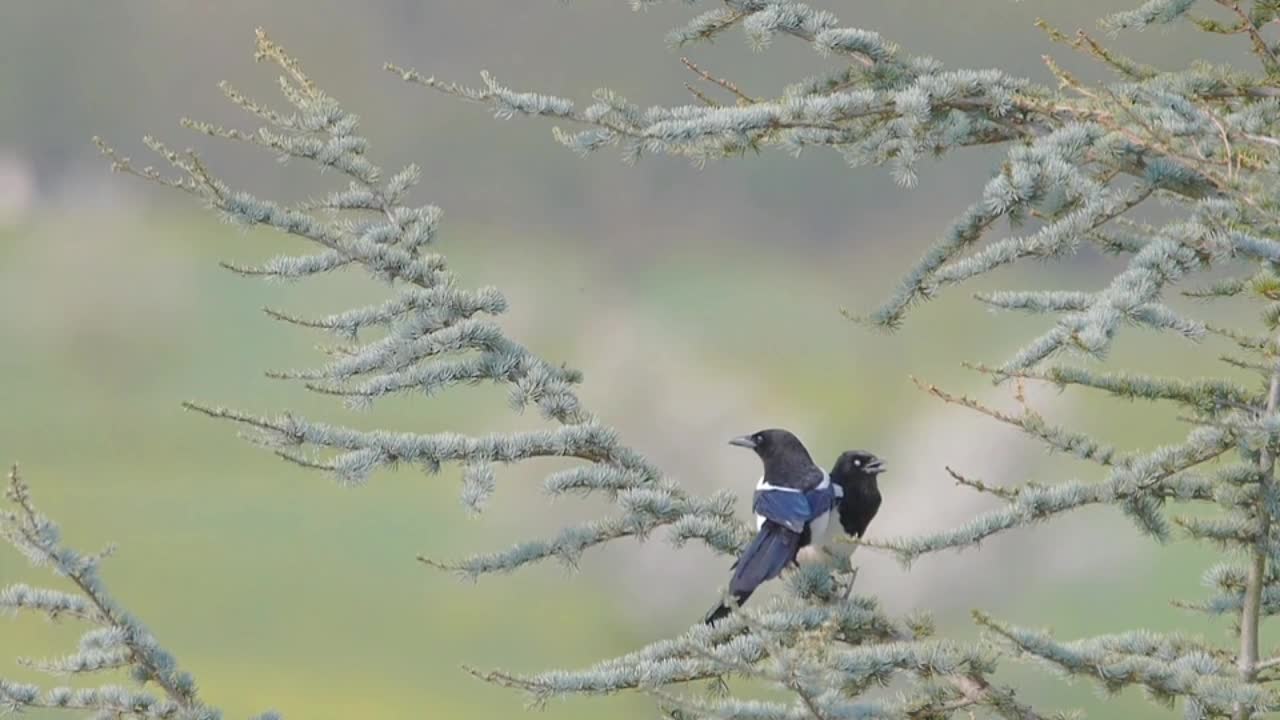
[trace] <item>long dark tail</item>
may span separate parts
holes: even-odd
[[[732,612],[732,608],[723,602],[719,602],[704,616],[704,623],[710,625],[726,617]],[[743,605],[750,596],[751,592],[745,593],[735,594],[735,598],[739,607]]]
[[[729,591],[741,607],[760,584],[779,575],[785,567],[795,559],[801,543],[801,535],[771,521],[766,521],[761,529],[739,559],[729,585]],[[722,601],[711,609],[704,618],[704,623],[711,624],[728,615],[732,610]]]

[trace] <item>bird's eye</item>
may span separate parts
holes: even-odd
[[[757,444],[761,444],[765,441],[763,435],[757,434],[753,439]]]
[[[858,467],[862,466],[863,462],[861,459],[855,459],[854,462],[855,466],[859,466]]]

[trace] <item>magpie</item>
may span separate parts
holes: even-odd
[[[837,513],[840,524],[845,534],[859,538],[863,536],[870,522],[876,516],[882,500],[877,481],[878,475],[887,470],[883,460],[868,452],[860,450],[853,450],[842,453],[831,470],[830,479],[835,486],[838,498]]]
[[[795,562],[800,549],[811,541],[815,530],[823,537],[829,525],[829,513],[838,501],[828,475],[815,464],[806,448],[793,433],[780,429],[767,429],[731,440],[729,444],[752,449],[762,461],[764,472],[756,487],[753,499],[753,509],[757,522],[757,534],[733,566],[734,571],[729,584],[729,592],[739,605],[743,604],[761,583],[776,577],[789,565]],[[707,613],[704,621],[709,624],[726,616],[731,609],[721,601]]]
[[[884,470],[884,462],[864,451],[850,451],[841,455],[830,476],[817,466],[800,440],[787,430],[769,429],[731,440],[730,444],[751,449],[761,458],[765,471],[756,487],[752,504],[757,522],[757,534],[734,565],[729,590],[739,606],[744,603],[761,583],[776,577],[791,563],[815,561],[836,533],[829,516],[835,511],[844,532],[860,537],[879,507],[880,499],[875,477]],[[707,613],[703,622],[710,624],[728,615],[731,608],[721,601]]]

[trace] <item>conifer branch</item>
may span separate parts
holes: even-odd
[[[1126,457],[1118,454],[1114,448],[1100,443],[1083,434],[1049,424],[1041,415],[1024,404],[1021,415],[1013,415],[997,410],[964,395],[954,395],[931,384],[926,384],[912,376],[912,380],[919,389],[944,402],[964,407],[1016,428],[1033,437],[1040,440],[1053,449],[1106,466],[1126,463]]]
[[[1114,464],[1104,481],[1094,483],[1071,481],[1050,485],[1023,484],[1016,494],[1009,493],[1004,507],[985,513],[954,529],[920,536],[879,541],[860,540],[859,544],[891,552],[904,564],[910,564],[923,555],[946,550],[972,547],[995,535],[1012,529],[1029,526],[1088,505],[1118,504],[1135,522],[1141,530],[1159,539],[1167,538],[1168,533],[1161,506],[1168,499],[1214,499],[1213,492],[1203,479],[1187,472],[1222,455],[1234,448],[1235,434],[1225,429],[1199,427],[1191,432],[1182,444],[1158,448],[1148,453],[1131,457],[1126,462]]]
[[[1238,19],[1238,31],[1247,35],[1252,46],[1252,51],[1260,60],[1265,71],[1271,74],[1280,73],[1280,65],[1275,54],[1270,46],[1262,36],[1254,22],[1242,9],[1238,0],[1214,0],[1217,4],[1231,11]]]
[[[1104,63],[1119,81],[1092,85],[1045,57],[1060,87],[1047,87],[999,71],[950,70],[796,0],[728,0],[670,35],[673,44],[709,39],[738,26],[759,49],[781,36],[801,39],[841,66],[772,98],[755,98],[687,61],[688,68],[738,101],[724,106],[690,86],[699,104],[643,108],[603,89],[583,108],[566,98],[512,90],[485,73],[480,87],[465,87],[388,64],[403,80],[489,107],[498,118],[541,115],[577,126],[554,137],[580,154],[619,145],[626,160],[661,152],[703,162],[769,147],[834,149],[854,165],[888,165],[901,185],[914,184],[920,159],[965,147],[1006,144],[1006,162],[866,322],[888,330],[900,325],[912,307],[953,286],[1027,259],[1062,260],[1085,245],[1120,257],[1124,266],[1093,290],[986,292],[978,299],[993,308],[1052,315],[1048,328],[1005,362],[974,367],[998,380],[1029,379],[1097,389],[1119,398],[1176,402],[1193,428],[1180,443],[1125,454],[1080,433],[1049,425],[1016,389],[1021,412],[1009,412],[917,382],[926,393],[1016,428],[1047,446],[1103,465],[1104,480],[995,487],[945,468],[955,482],[996,497],[1003,505],[954,529],[914,538],[858,543],[893,551],[904,563],[938,550],[969,548],[992,536],[1098,503],[1120,508],[1141,531],[1163,542],[1175,524],[1194,539],[1249,551],[1248,565],[1219,564],[1206,575],[1211,597],[1185,607],[1240,619],[1238,652],[1177,636],[1127,633],[1066,643],[978,615],[978,622],[1012,651],[1116,689],[1137,685],[1161,701],[1183,701],[1188,717],[1248,717],[1280,708],[1259,649],[1259,624],[1280,611],[1274,440],[1280,433],[1280,370],[1270,366],[1268,393],[1242,386],[1232,378],[1162,378],[1055,365],[1048,361],[1066,351],[1103,363],[1120,331],[1133,326],[1194,340],[1217,334],[1269,362],[1276,353],[1271,338],[1209,325],[1163,302],[1165,294],[1203,272],[1224,270],[1229,278],[1185,294],[1259,302],[1262,326],[1280,327],[1280,216],[1275,205],[1280,122],[1275,53],[1258,28],[1280,12],[1270,0],[1245,10],[1234,0],[1214,0],[1238,19],[1230,25],[1190,16],[1190,0],[1151,0],[1107,19],[1118,30],[1187,20],[1210,32],[1247,36],[1266,73],[1248,75],[1206,65],[1165,71],[1119,55],[1082,31],[1071,37],[1041,23],[1051,38]],[[274,203],[231,188],[194,153],[145,140],[177,173],[168,177],[101,146],[115,169],[189,193],[235,223],[271,227],[316,245],[313,255],[274,257],[257,266],[228,265],[243,275],[290,279],[359,268],[393,289],[387,301],[315,319],[270,309],[272,319],[336,334],[345,340],[320,367],[271,373],[360,407],[396,392],[432,394],[483,381],[507,388],[514,408],[537,407],[550,429],[478,436],[370,431],[194,404],[189,409],[246,427],[259,442],[287,460],[359,484],[375,471],[409,461],[431,473],[450,461],[463,467],[463,503],[476,512],[496,489],[495,465],[548,456],[573,461],[544,481],[548,494],[601,494],[614,508],[608,516],[568,527],[550,538],[452,562],[422,561],[473,578],[555,558],[573,568],[587,549],[665,528],[675,546],[693,538],[730,553],[749,537],[728,496],[692,498],[586,409],[573,389],[581,374],[547,362],[507,336],[498,320],[507,303],[495,289],[461,290],[444,256],[433,253],[440,211],[404,201],[420,174],[412,165],[388,178],[370,157],[356,117],[319,89],[291,57],[260,32],[257,57],[277,65],[289,113],[274,110],[223,85],[225,97],[264,125],[252,132],[184,119],[187,129],[307,162],[342,175],[347,186],[295,206]],[[675,716],[816,720],[856,717],[932,718],[982,710],[1024,720],[1043,717],[992,682],[992,646],[921,638],[912,622],[891,620],[870,599],[852,596],[847,556],[826,567],[788,569],[786,597],[587,669],[523,675],[472,672],[486,681],[526,691],[538,702],[561,695],[647,691]],[[111,624],[112,616],[93,602],[16,586],[0,592],[0,606]],[[757,702],[731,697],[706,701],[673,693],[671,687],[728,674],[791,692],[788,702]],[[36,666],[73,672],[114,667],[125,660],[116,647],[96,647]],[[1219,514],[1167,518],[1169,505],[1213,502]],[[1160,224],[1131,219],[1154,198],[1173,208]],[[45,702],[21,687],[0,682],[0,699]],[[903,690],[888,701],[861,697],[870,687],[893,682]],[[1005,238],[989,237],[1003,221],[1027,229]],[[120,712],[131,699],[112,695],[97,709]],[[1251,359],[1232,362],[1249,370],[1267,366]],[[155,661],[143,674],[170,671]],[[359,342],[367,328],[379,338]]]
[[[46,567],[71,583],[75,594],[17,584],[0,591],[0,608],[38,612],[52,618],[73,617],[95,627],[82,636],[78,652],[52,660],[19,660],[27,668],[59,676],[89,674],[127,669],[139,683],[155,685],[161,697],[109,685],[85,689],[59,687],[41,691],[37,686],[0,679],[0,706],[19,711],[26,709],[86,710],[121,718],[180,718],[184,720],[213,720],[220,712],[201,701],[193,677],[179,668],[175,659],[136,618],[123,609],[108,593],[97,571],[102,555],[84,555],[61,543],[59,527],[37,510],[29,488],[14,465],[10,470],[4,496],[14,509],[0,512],[0,536],[22,553],[34,567]]]
[[[990,485],[979,480],[976,480],[966,477],[948,466],[943,469],[955,480],[957,484],[969,487],[979,492],[991,494],[1006,500],[1015,500],[1018,494],[1018,489],[1009,489]]]
[[[1044,381],[1062,387],[1073,385],[1101,390],[1119,398],[1172,401],[1211,416],[1234,410],[1257,411],[1262,408],[1263,398],[1241,386],[1224,379],[1205,379],[1185,380],[1178,378],[1164,378],[1127,373],[1096,373],[1083,368],[1060,365],[1049,365],[1034,369],[1010,371],[976,363],[964,365],[981,373],[1001,378],[1011,377]]]
[[[1200,643],[1177,636],[1164,636],[1139,631],[1115,636],[1105,636],[1069,643],[1058,642],[1048,634],[1005,625],[982,613],[974,613],[975,621],[1028,656],[1040,659],[1069,674],[1092,677],[1110,691],[1131,684],[1141,685],[1159,697],[1184,698],[1204,715],[1221,716],[1230,713],[1233,706],[1247,707],[1250,712],[1272,710],[1274,702],[1265,691],[1253,685],[1234,680],[1227,672],[1229,665],[1213,659],[1213,654]]]
[[[823,606],[805,606],[792,599],[779,601],[765,610],[741,610],[713,628],[696,626],[677,638],[656,642],[638,651],[577,671],[560,671],[530,676],[466,668],[474,677],[528,694],[532,704],[540,706],[557,696],[585,694],[608,694],[626,690],[643,690],[669,701],[677,700],[664,689],[730,674],[761,680],[790,690],[798,697],[800,712],[811,719],[828,717],[828,707],[840,718],[839,708],[848,706],[849,700],[829,691],[815,693],[800,677],[812,673],[836,673],[826,687],[862,688],[884,683],[903,672],[944,678],[953,691],[939,697],[929,693],[907,696],[899,707],[883,710],[886,717],[931,718],[982,705],[1005,718],[1043,720],[1031,707],[1016,701],[1012,691],[992,685],[985,675],[993,668],[987,650],[914,637],[910,631],[882,616],[865,598],[854,598]],[[826,659],[799,660],[804,648],[812,648]]]
[[[1042,29],[1052,40],[1066,45],[1078,51],[1088,54],[1105,63],[1122,76],[1139,81],[1149,79],[1159,74],[1156,69],[1139,63],[1129,58],[1118,54],[1104,46],[1083,30],[1077,30],[1073,37],[1068,36],[1039,17],[1035,22],[1036,27]]]
[[[471,437],[448,433],[358,431],[285,414],[273,418],[189,401],[183,407],[251,429],[257,442],[291,463],[330,474],[345,485],[362,485],[375,470],[411,463],[432,474],[447,462],[464,465],[463,504],[477,513],[497,485],[493,466],[540,457],[573,458],[587,464],[574,470],[577,493],[606,492],[621,512],[609,520],[585,523],[548,540],[521,544],[505,552],[482,554],[453,563],[428,562],[475,577],[554,557],[573,565],[584,550],[625,538],[643,539],[665,526],[676,544],[697,539],[730,553],[744,542],[744,530],[723,496],[702,499],[689,496],[587,410],[572,389],[582,375],[547,362],[507,336],[495,318],[507,309],[506,300],[496,288],[461,289],[444,256],[429,251],[436,239],[441,211],[433,206],[410,207],[402,200],[421,175],[413,164],[389,177],[368,157],[369,141],[358,133],[358,119],[320,89],[282,49],[259,30],[256,58],[273,63],[285,73],[280,89],[294,112],[279,113],[223,84],[226,97],[265,125],[256,131],[240,131],[185,118],[183,126],[218,139],[247,143],[343,174],[348,186],[291,208],[230,188],[192,152],[177,153],[155,139],[146,140],[180,175],[169,183],[152,169],[139,170],[103,142],[98,142],[115,169],[186,191],[237,223],[269,227],[321,246],[317,255],[276,257],[259,268],[233,267],[243,274],[298,278],[356,267],[391,286],[395,295],[385,302],[313,319],[269,308],[268,316],[294,325],[325,330],[355,341],[365,328],[382,328],[379,339],[344,347],[325,365],[311,369],[272,371],[269,377],[303,381],[307,389],[362,407],[394,393],[415,392],[430,395],[463,385],[488,382],[507,387],[513,408],[536,407],[555,429]],[[452,85],[441,89],[501,103],[509,112],[535,112],[573,118],[572,104],[541,96],[512,94],[491,81],[487,90],[473,93]],[[619,488],[613,475],[626,475],[628,488]]]
[[[679,42],[713,37],[730,24],[741,23],[753,43],[762,47],[778,34],[808,40],[820,53],[850,56],[866,70],[842,69],[813,81],[796,84],[780,99],[763,99],[744,107],[638,107],[607,91],[598,91],[595,105],[578,112],[567,99],[509,91],[485,77],[487,88],[475,90],[437,81],[391,66],[407,80],[492,105],[502,118],[518,113],[561,117],[595,127],[578,133],[555,132],[559,140],[582,154],[625,140],[624,157],[631,161],[645,151],[685,155],[702,162],[770,144],[792,150],[815,146],[837,149],[853,164],[890,164],[899,183],[914,183],[916,159],[953,148],[1012,141],[1004,176],[989,183],[982,200],[967,211],[904,279],[900,289],[876,311],[861,319],[887,330],[899,325],[912,304],[935,297],[939,289],[1023,257],[1057,257],[1072,253],[1080,240],[1104,237],[1102,226],[1135,208],[1155,193],[1167,193],[1191,203],[1219,201],[1233,193],[1255,210],[1266,211],[1255,191],[1240,192],[1265,166],[1236,147],[1248,134],[1267,142],[1270,132],[1254,132],[1252,124],[1275,125],[1265,102],[1280,91],[1268,83],[1217,70],[1160,71],[1115,54],[1084,31],[1071,38],[1041,22],[1052,38],[1098,59],[1120,73],[1123,83],[1094,88],[1063,74],[1073,98],[1007,75],[945,70],[931,61],[909,57],[871,31],[840,26],[835,16],[792,0],[726,1],[726,8],[697,18]],[[1067,347],[1095,355],[1105,352],[1116,319],[1161,327],[1169,324],[1193,339],[1205,331],[1197,323],[1177,318],[1165,307],[1135,303],[1128,297],[1136,278],[1164,272],[1148,265],[1160,255],[1178,255],[1183,268],[1168,278],[1172,281],[1194,269],[1208,239],[1202,235],[1173,239],[1185,249],[1176,250],[1162,238],[1125,238],[1125,249],[1136,254],[1134,273],[1035,343],[1036,350],[1017,359],[1023,366]],[[972,257],[960,259],[1002,217],[1017,222],[1028,215],[1051,218],[1034,236],[996,241]],[[1182,17],[1189,3],[1159,0],[1108,19],[1115,27],[1137,28]],[[1220,140],[1225,153],[1204,149],[1194,133]],[[1140,179],[1130,187],[1116,182],[1117,173]],[[1067,204],[1048,188],[1065,188]]]

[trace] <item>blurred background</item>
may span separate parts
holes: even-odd
[[[483,68],[511,87],[585,98],[604,85],[643,105],[687,102],[682,53],[760,97],[829,66],[805,45],[785,39],[756,54],[736,31],[715,45],[670,51],[662,35],[692,14],[681,2],[634,14],[622,0],[511,3],[503,0],[236,1],[132,0],[110,3],[8,1],[0,12],[0,460],[20,462],[39,502],[81,549],[120,544],[105,573],[112,590],[202,682],[204,698],[238,718],[273,707],[289,717],[511,717],[525,698],[468,678],[459,665],[526,671],[583,665],[679,632],[699,618],[725,580],[729,561],[694,546],[677,553],[659,537],[588,554],[577,574],[552,564],[467,585],[414,562],[418,553],[446,559],[497,548],[594,516],[597,504],[543,499],[540,466],[505,469],[489,512],[473,520],[460,508],[456,470],[427,478],[413,470],[377,475],[367,487],[346,490],[241,442],[231,428],[181,411],[184,398],[270,413],[288,409],[364,427],[474,431],[524,426],[495,391],[463,390],[435,399],[399,399],[361,416],[264,377],[261,371],[319,363],[319,337],[273,323],[258,310],[266,304],[315,315],[379,298],[379,288],[357,277],[279,286],[240,279],[218,268],[217,259],[252,261],[292,248],[273,235],[223,226],[183,196],[110,173],[89,139],[98,134],[141,161],[143,134],[198,148],[224,178],[269,198],[293,201],[335,182],[246,148],[218,145],[177,128],[181,115],[251,128],[215,87],[220,79],[273,103],[275,72],[252,62],[253,28],[263,25],[325,89],[361,115],[376,158],[391,168],[416,161],[425,171],[416,199],[445,208],[441,246],[467,284],[498,284],[512,301],[506,327],[543,356],[583,369],[585,402],[695,493],[730,487],[746,496],[759,471],[755,457],[725,445],[728,437],[772,425],[797,430],[824,465],[846,448],[867,448],[888,459],[884,506],[870,533],[882,538],[958,524],[990,505],[952,482],[943,464],[993,483],[1096,477],[1094,467],[1051,455],[991,421],[923,396],[909,375],[1009,407],[1012,397],[959,367],[960,360],[999,361],[1041,330],[1045,320],[990,315],[969,297],[980,285],[953,290],[916,312],[898,335],[873,335],[843,319],[838,309],[868,310],[998,168],[999,153],[973,150],[922,165],[919,187],[900,190],[883,169],[848,169],[834,152],[776,153],[697,168],[679,159],[649,158],[629,168],[610,150],[582,160],[554,143],[543,120],[494,121],[487,110],[406,85],[380,68],[386,60],[455,81],[476,82]],[[969,609],[1075,636],[1142,627],[1227,639],[1228,628],[1174,610],[1170,598],[1194,599],[1211,552],[1181,542],[1159,547],[1107,508],[901,567],[890,558],[862,552],[859,586],[895,612],[932,611],[946,634],[974,637]],[[843,19],[955,66],[1001,67],[1049,81],[1038,58],[1049,51],[1086,76],[1098,74],[1032,27],[1039,15],[1070,32],[1119,7],[1113,2],[817,0]],[[1179,439],[1186,427],[1153,408],[1031,387],[1030,402],[1048,416],[1137,448]],[[1094,689],[1007,662],[1001,674],[1047,708],[1085,707],[1095,717],[1161,717],[1134,693],[1103,709]],[[1113,353],[1116,366],[1153,372],[1218,373],[1217,350],[1130,332]],[[1202,35],[1176,29],[1117,37],[1115,45],[1155,65],[1244,60]],[[66,652],[78,628],[25,618],[0,623],[0,677],[32,679],[12,658]],[[1000,287],[1100,287],[1116,263],[1087,251],[1068,264],[1016,268],[993,279]],[[650,700],[628,697],[553,703],[550,718],[653,717]],[[0,584],[47,579],[0,547]]]

